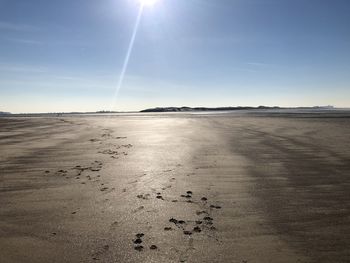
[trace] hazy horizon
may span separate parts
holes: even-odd
[[[201,106],[191,106],[183,105],[179,106],[175,105],[176,106],[172,105],[168,106],[158,106],[140,109],[134,110],[115,110],[111,111],[107,109],[104,109],[92,111],[48,111],[26,112],[13,112],[5,111],[0,109],[0,113],[21,114],[58,114],[83,113],[81,114],[90,113],[138,113],[144,110],[148,110],[172,108],[192,108],[190,109],[201,108],[212,109],[216,111],[215,109],[220,108],[251,108],[258,109],[258,107],[268,107],[272,109],[275,107],[279,108],[281,110],[286,110],[313,109],[313,107],[316,111],[318,107],[319,108],[325,110],[350,110],[350,107],[335,107],[332,105],[325,105],[295,106],[291,106],[283,107],[278,105],[270,106],[262,105],[254,106],[248,105],[226,106],[215,106],[211,107]],[[150,111],[154,113],[156,111]],[[166,112],[168,111],[163,111]]]
[[[148,108],[174,106],[207,107],[240,106],[278,106],[285,107],[331,105],[341,108],[350,107],[350,16],[350,2],[343,0],[330,1],[324,0],[273,0],[263,1],[249,0],[221,1],[199,0],[159,0],[155,5],[144,7],[123,82],[115,102],[114,97],[139,10],[139,0],[86,0],[50,2],[42,0],[2,0],[0,4],[0,110],[14,113],[59,112],[91,112],[103,110],[124,111],[138,111]]]

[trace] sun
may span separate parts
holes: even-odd
[[[159,0],[139,0],[140,4],[143,6],[152,6]]]

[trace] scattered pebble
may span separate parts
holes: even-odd
[[[156,245],[151,245],[150,248],[152,250],[154,250],[158,248]]]

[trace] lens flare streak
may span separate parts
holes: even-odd
[[[135,24],[128,48],[127,51],[123,64],[122,68],[117,85],[115,91],[112,104],[111,111],[113,111],[115,106],[118,95],[121,88],[122,87],[128,65],[135,41],[137,33],[140,23],[143,11],[143,5],[140,5],[140,6]]]

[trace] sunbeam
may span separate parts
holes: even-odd
[[[125,76],[126,70],[127,70],[130,58],[132,52],[136,37],[142,15],[144,6],[145,5],[141,4],[140,5],[136,21],[134,26],[132,35],[129,44],[128,48],[123,64],[122,68],[117,85],[115,91],[111,107],[111,111],[113,111],[115,106],[116,101],[120,90],[123,84],[123,83]]]

